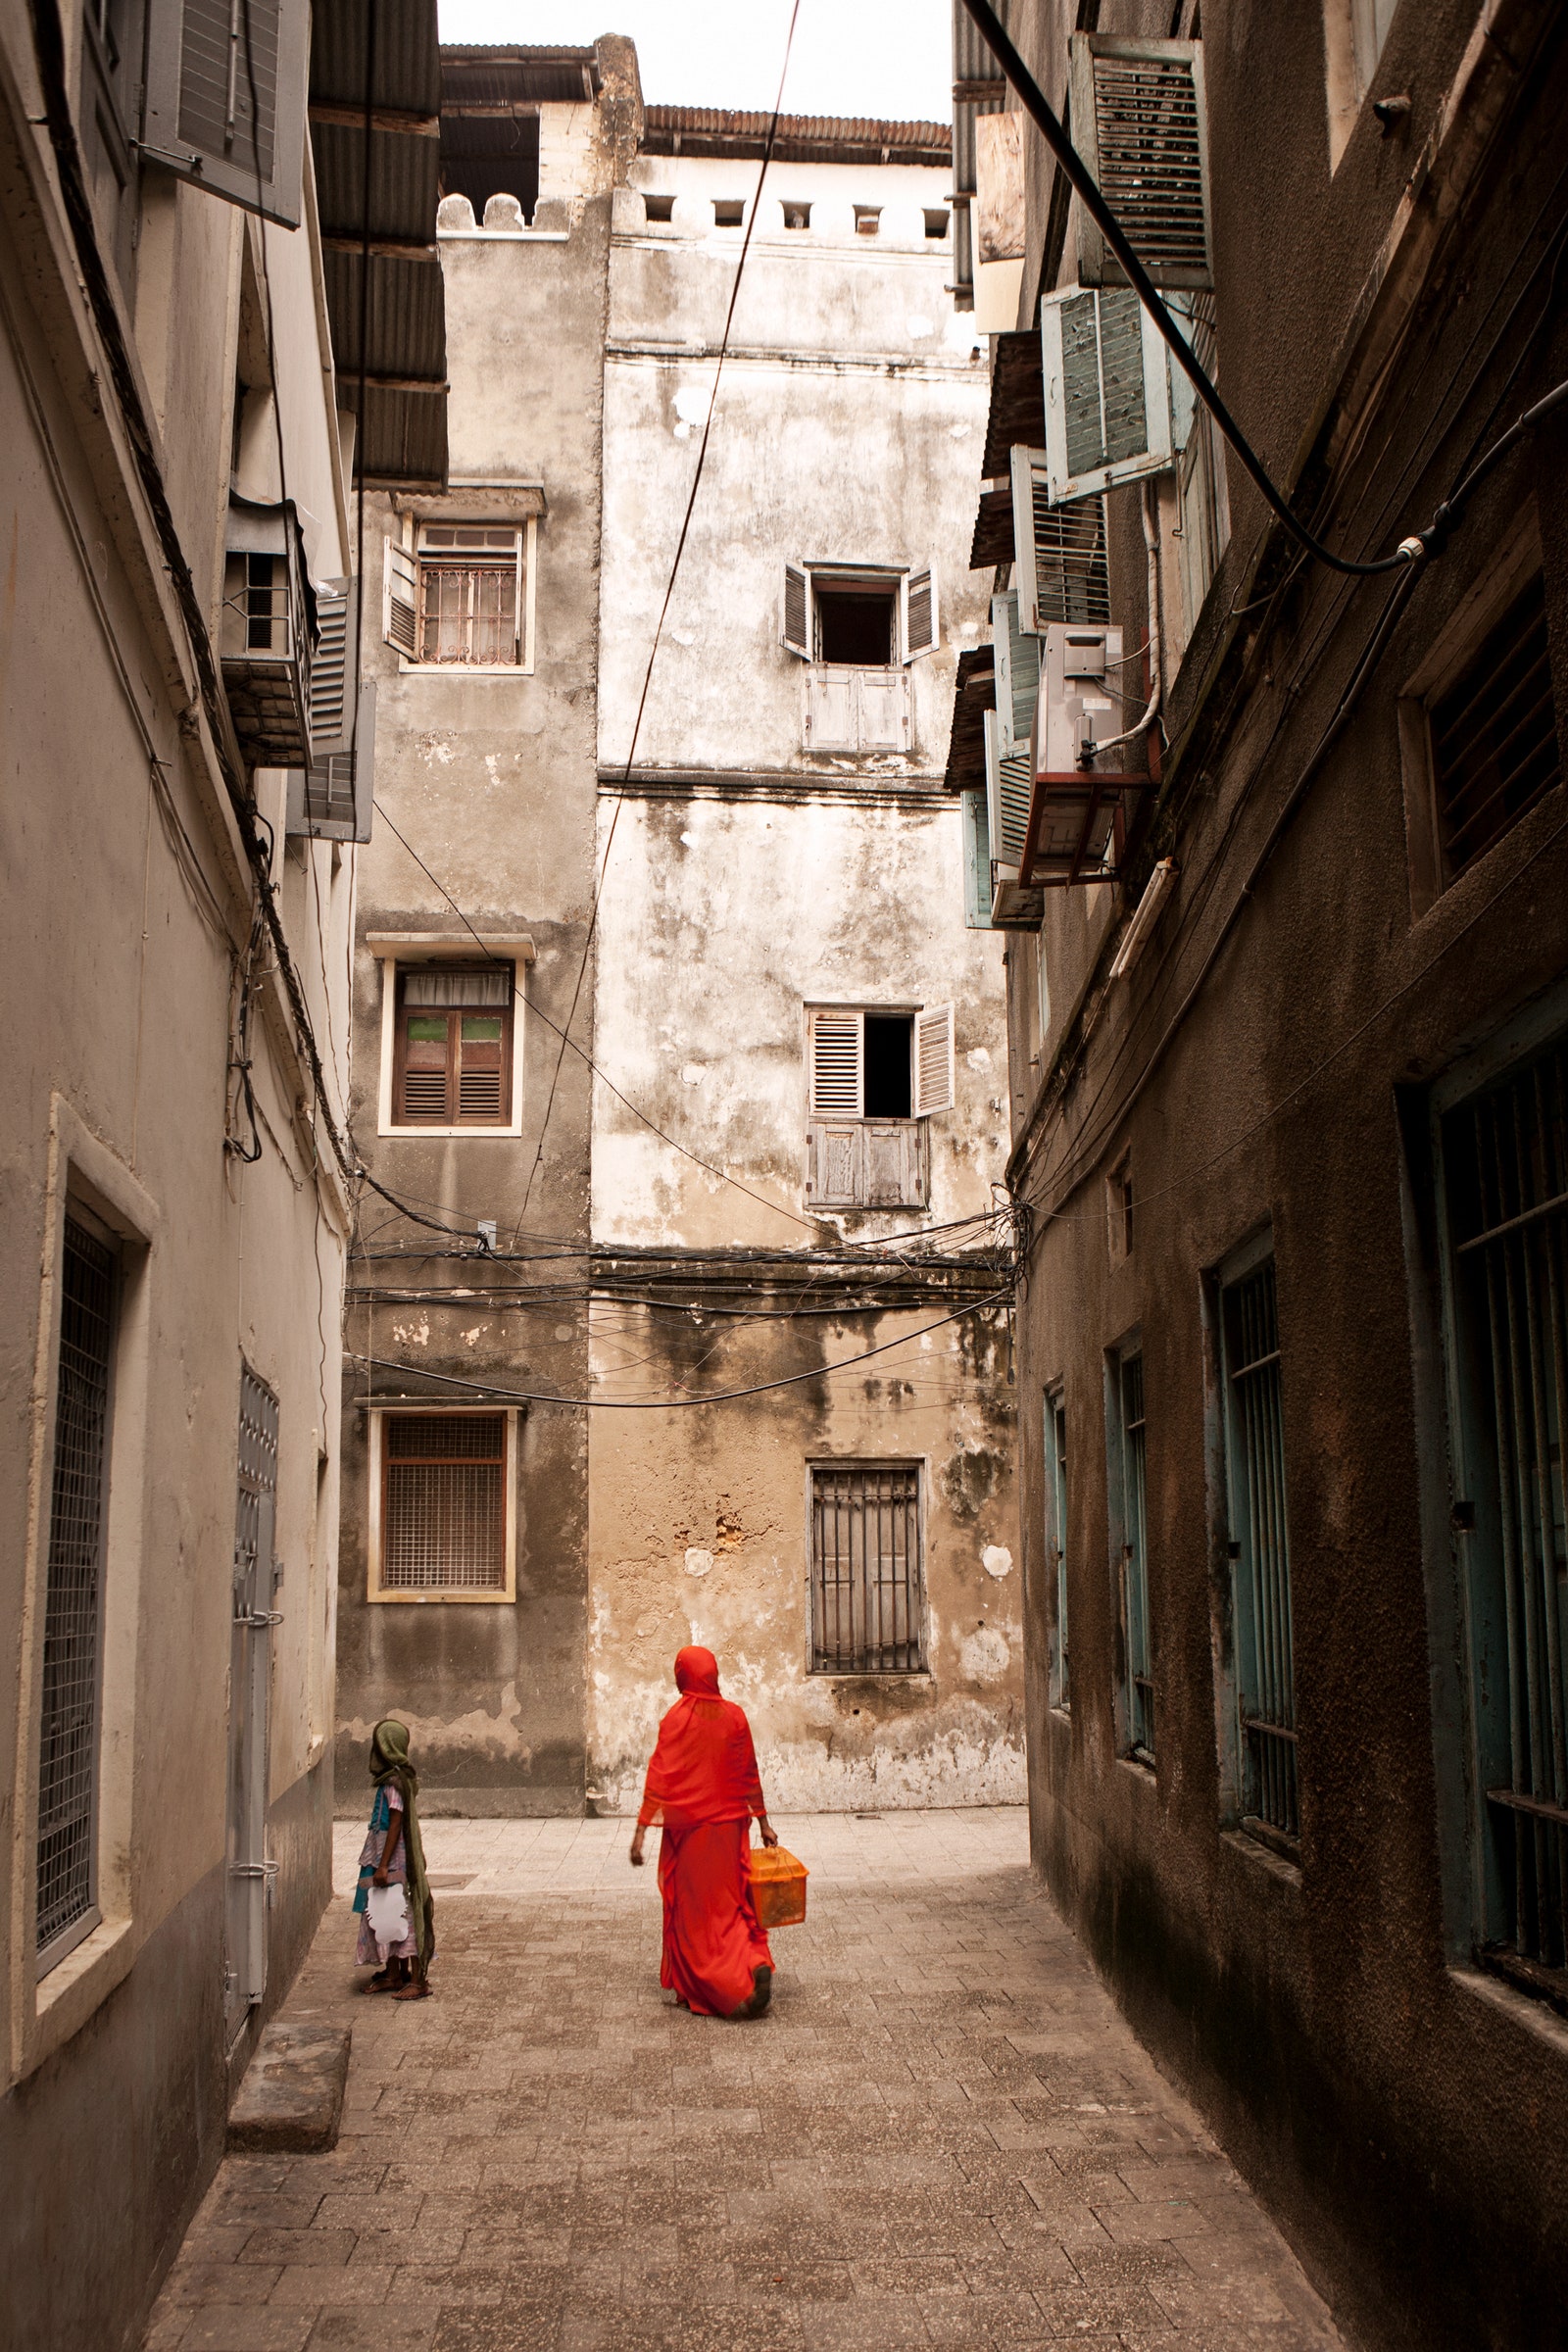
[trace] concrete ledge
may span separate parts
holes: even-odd
[[[228,2118],[228,2150],[317,2152],[333,2148],[338,2140],[352,2036],[350,2029],[275,2022],[265,2029]]]

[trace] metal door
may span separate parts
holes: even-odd
[[[227,1788],[224,2000],[226,2035],[232,2044],[253,2006],[263,1998],[267,1980],[267,1926],[274,1865],[266,1856],[270,1634],[279,1617],[271,1607],[277,1575],[274,1552],[279,1404],[270,1389],[242,1361],[239,1426],[236,1526],[232,1589]]]

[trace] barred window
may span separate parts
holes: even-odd
[[[1477,1830],[1483,1849],[1476,1956],[1526,1991],[1568,2004],[1568,1510],[1564,1502],[1568,1426],[1568,1035],[1447,1111],[1441,1128],[1447,1227],[1450,1393],[1455,1408],[1456,1527],[1467,1583]]]
[[[1122,1609],[1125,1658],[1124,1692],[1127,1746],[1141,1762],[1152,1764],[1154,1751],[1154,1690],[1152,1681],[1146,1498],[1146,1430],[1143,1356],[1136,1350],[1120,1357],[1113,1365],[1113,1489],[1119,1499]]]
[[[1445,865],[1448,880],[1455,879],[1562,780],[1543,578],[1539,572],[1495,624],[1456,681],[1430,706],[1432,766]]]
[[[1046,1469],[1046,1538],[1048,1574],[1054,1589],[1055,1618],[1052,1647],[1052,1703],[1064,1709],[1070,1706],[1068,1609],[1066,1563],[1067,1487],[1066,1419],[1064,1392],[1059,1388],[1047,1394],[1044,1403]]]
[[[462,1592],[505,1594],[509,1585],[508,1414],[462,1412],[387,1413],[382,1417],[380,1528],[378,1585],[381,1592]]]
[[[97,1922],[95,1840],[101,1666],[102,1557],[116,1266],[115,1250],[75,1216],[68,1214],[65,1225],[39,1743],[38,1826],[36,1859],[36,1942],[39,1953],[58,1959]]]
[[[833,1674],[894,1674],[925,1671],[923,1537],[919,1468],[911,1463],[813,1465],[810,1474],[811,1568],[811,1671]]]
[[[1295,1846],[1299,1835],[1294,1687],[1293,1621],[1275,1260],[1270,1253],[1221,1287],[1221,1336],[1225,1438],[1239,1715],[1243,1761],[1243,1827]]]
[[[419,608],[418,659],[424,662],[488,666],[517,664],[522,661],[523,532],[516,528],[466,524],[427,525],[421,530],[418,563]]]

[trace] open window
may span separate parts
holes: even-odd
[[[293,228],[301,220],[309,14],[307,0],[250,0],[242,10],[234,0],[149,0],[142,153],[192,184]]]
[[[786,650],[805,661],[832,668],[899,667],[933,653],[940,642],[937,579],[934,563],[910,569],[785,563],[780,641]]]
[[[915,1010],[850,1007],[809,1008],[808,1024],[808,1199],[824,1206],[925,1206],[928,1178],[927,1119],[953,1107],[955,1097],[954,1007],[947,1004]]]
[[[410,551],[388,535],[384,543],[383,636],[407,661],[419,665],[506,673],[532,669],[531,575],[536,524],[531,518],[517,523],[426,520],[418,526],[416,547]]]
[[[1089,171],[1142,265],[1157,287],[1208,291],[1213,287],[1202,49],[1201,40],[1163,40],[1078,31],[1070,40],[1070,98],[1072,133]],[[1079,205],[1078,277],[1084,287],[1123,285],[1125,276],[1095,224]]]

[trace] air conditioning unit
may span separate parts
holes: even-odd
[[[317,629],[314,592],[309,585],[299,521],[292,501],[265,505],[231,494],[227,528],[220,650],[225,691],[239,748],[248,765],[303,769],[310,759],[311,665]]]
[[[1049,625],[1045,636],[1043,669],[1045,716],[1044,742],[1038,745],[1037,771],[1062,771],[1078,767],[1096,741],[1107,741],[1123,733],[1121,672],[1123,634],[1119,626],[1069,623]]]
[[[1149,789],[1150,777],[1100,766],[1097,745],[1112,743],[1128,730],[1122,684],[1122,630],[1109,624],[1051,624],[1043,642],[1042,682],[1032,745],[1032,778],[1028,824],[1019,864],[1020,878],[1037,888],[1090,884],[1109,879],[1117,869],[1139,796]]]

